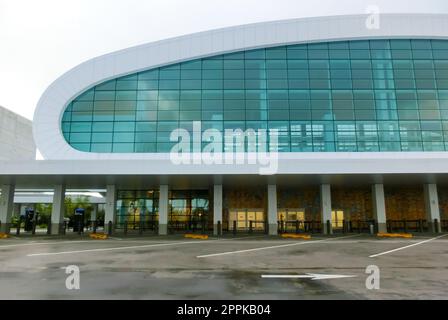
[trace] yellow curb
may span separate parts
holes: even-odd
[[[93,233],[89,235],[90,238],[96,240],[107,240],[108,238],[108,236],[109,235],[100,233],[94,234]]]
[[[298,239],[309,240],[311,239],[311,235],[301,234],[282,234],[281,236],[282,238],[293,239]]]
[[[208,240],[209,238],[209,236],[207,235],[201,235],[189,234],[185,234],[185,238],[193,239],[204,240]]]
[[[5,239],[9,238],[9,235],[4,233],[0,233],[0,239]]]
[[[413,235],[408,233],[378,233],[377,235],[378,237],[389,238],[413,238]]]

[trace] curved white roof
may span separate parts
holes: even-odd
[[[61,117],[68,103],[84,91],[98,84],[111,79],[148,69],[190,60],[227,53],[252,49],[302,43],[363,39],[388,38],[439,38],[448,39],[448,15],[442,14],[385,14],[380,16],[380,29],[370,29],[365,26],[369,15],[356,15],[309,18],[259,23],[203,32],[142,45],[104,55],[85,62],[67,72],[50,85],[39,101],[34,116],[34,137],[38,148],[45,159],[59,160],[68,159],[74,160],[79,159],[158,159],[161,155],[149,154],[107,154],[85,153],[73,149],[65,140],[61,131]],[[330,155],[315,154],[316,157],[332,157]],[[358,155],[363,158],[369,155]],[[400,157],[406,157],[404,152]]]

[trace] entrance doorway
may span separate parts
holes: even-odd
[[[230,209],[229,212],[229,231],[255,231],[264,232],[266,229],[266,221],[265,214],[263,209]]]
[[[189,190],[187,191],[171,191],[169,199],[169,230],[172,232],[185,232],[189,231],[196,232],[196,231],[207,232],[213,229],[212,221],[209,218],[209,195],[207,190]]]
[[[299,230],[305,230],[305,209],[292,209],[289,208],[285,209],[278,209],[278,219],[280,230],[280,232],[295,232]]]
[[[332,228],[335,229],[342,229],[344,226],[344,211],[342,210],[336,210],[332,211]]]

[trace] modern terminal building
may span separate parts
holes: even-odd
[[[164,234],[195,230],[206,232],[260,231],[272,235],[286,231],[333,233],[368,230],[372,224],[380,231],[399,229],[438,232],[447,229],[448,211],[448,15],[383,14],[378,28],[368,28],[367,15],[323,17],[261,23],[199,33],[134,47],[92,59],[72,69],[55,81],[42,96],[35,112],[33,128],[35,141],[45,161],[0,162],[0,180],[2,187],[0,218],[3,230],[8,231],[15,188],[52,188],[54,192],[51,233],[58,234],[63,219],[65,190],[70,189],[106,189],[105,219],[109,230],[136,229]]]

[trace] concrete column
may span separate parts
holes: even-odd
[[[424,187],[425,200],[426,210],[426,214],[428,225],[430,231],[436,233],[440,233],[441,231],[439,201],[438,197],[437,184],[425,184]],[[434,222],[436,218],[438,222],[437,229]]]
[[[96,221],[97,217],[98,209],[98,204],[93,204],[92,206],[91,219],[89,220],[93,221]]]
[[[321,216],[322,229],[324,234],[333,234],[332,225],[332,212],[331,185],[328,184],[324,184],[320,186]],[[330,221],[330,228],[327,228],[327,221]]]
[[[2,185],[1,191],[0,204],[0,219],[1,223],[0,232],[9,234],[11,225],[11,219],[14,208],[14,201],[15,185]]]
[[[66,190],[65,185],[56,185],[54,188],[53,203],[52,207],[51,224],[51,235],[58,235],[60,232],[60,224],[64,222],[65,204],[64,202],[65,198],[65,194]]]
[[[116,186],[114,185],[107,185],[106,189],[106,198],[105,211],[104,228],[105,232],[109,232],[109,223],[111,220],[112,224],[112,231],[114,230],[116,219],[116,211],[117,193]]]
[[[374,218],[378,225],[378,232],[383,233],[387,233],[387,226],[386,207],[385,203],[384,184],[376,184],[372,186],[372,196],[373,212]]]
[[[19,203],[15,203],[14,205],[13,216],[20,216],[21,208],[21,204]]]
[[[168,185],[160,185],[160,189],[159,192],[160,196],[159,201],[159,235],[167,235],[168,233],[168,222],[169,200],[169,189]]]
[[[213,209],[214,215],[214,236],[218,235],[218,222],[220,221],[221,222],[221,226],[222,228],[223,218],[223,186],[221,185],[214,185]]]
[[[25,216],[27,207],[29,206],[25,205],[22,204],[20,209],[20,213],[19,211],[20,216]]]
[[[268,227],[269,235],[273,236],[278,235],[278,222],[277,195],[277,189],[276,185],[268,185]]]

